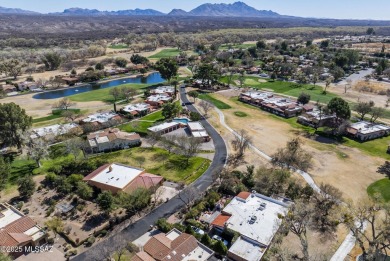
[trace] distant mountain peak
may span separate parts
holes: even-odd
[[[168,15],[173,16],[184,16],[188,15],[188,12],[185,11],[181,9],[172,9],[172,11],[168,13]]]
[[[194,9],[189,12],[190,15],[199,16],[223,16],[246,17],[276,17],[281,16],[277,13],[272,11],[262,10],[258,10],[250,6],[243,2],[239,1],[232,4],[226,4],[222,3],[220,4],[211,4],[209,3],[203,4]]]
[[[40,14],[37,12],[35,12],[21,9],[17,8],[11,8],[1,7],[0,5],[0,13],[3,14]]]

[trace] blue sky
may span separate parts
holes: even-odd
[[[308,17],[344,18],[365,19],[390,20],[390,0],[288,0],[242,0],[247,4],[261,10],[272,10],[281,14]],[[201,4],[206,3],[232,3],[236,0],[227,0],[223,1],[213,0],[65,0],[0,0],[0,6],[6,7],[19,8],[41,12],[56,12],[61,11],[66,8],[77,7],[104,10],[119,10],[139,8],[143,9],[150,8],[164,12],[168,12],[174,8],[179,8],[188,11]]]

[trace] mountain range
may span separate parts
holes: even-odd
[[[166,16],[164,15],[173,16],[195,16],[218,17],[283,17],[275,12],[268,10],[258,10],[242,2],[236,2],[232,4],[208,4],[210,3],[203,4],[188,12],[181,9],[174,9],[167,14],[161,12],[153,9],[138,9],[129,10],[107,11],[102,11],[95,9],[72,8],[66,9],[62,12],[52,13],[49,14],[54,15],[93,16]],[[19,9],[0,7],[0,14],[40,14],[36,12]]]
[[[0,5],[0,14],[39,14],[39,13],[31,11],[19,9],[17,8],[9,8],[1,7]]]

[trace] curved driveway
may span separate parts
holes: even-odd
[[[130,225],[118,233],[93,246],[84,252],[74,257],[72,260],[103,260],[104,256],[98,256],[99,250],[104,249],[107,251],[114,252],[118,244],[125,246],[127,242],[131,242],[146,233],[153,224],[160,218],[166,218],[185,206],[184,202],[176,196],[167,202],[162,204],[147,215],[145,217]],[[227,150],[225,142],[217,131],[205,120],[200,121],[210,136],[213,140],[215,147],[215,154],[212,163],[205,173],[184,190],[189,189],[197,191],[196,197],[201,197],[202,195],[213,182],[213,174],[221,171],[226,161],[227,155]],[[185,93],[185,88],[180,88],[180,94],[182,102],[186,103],[189,111],[198,112],[196,108],[190,103]]]

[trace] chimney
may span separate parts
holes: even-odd
[[[110,164],[108,172],[112,172],[112,170],[113,170],[111,165]]]

